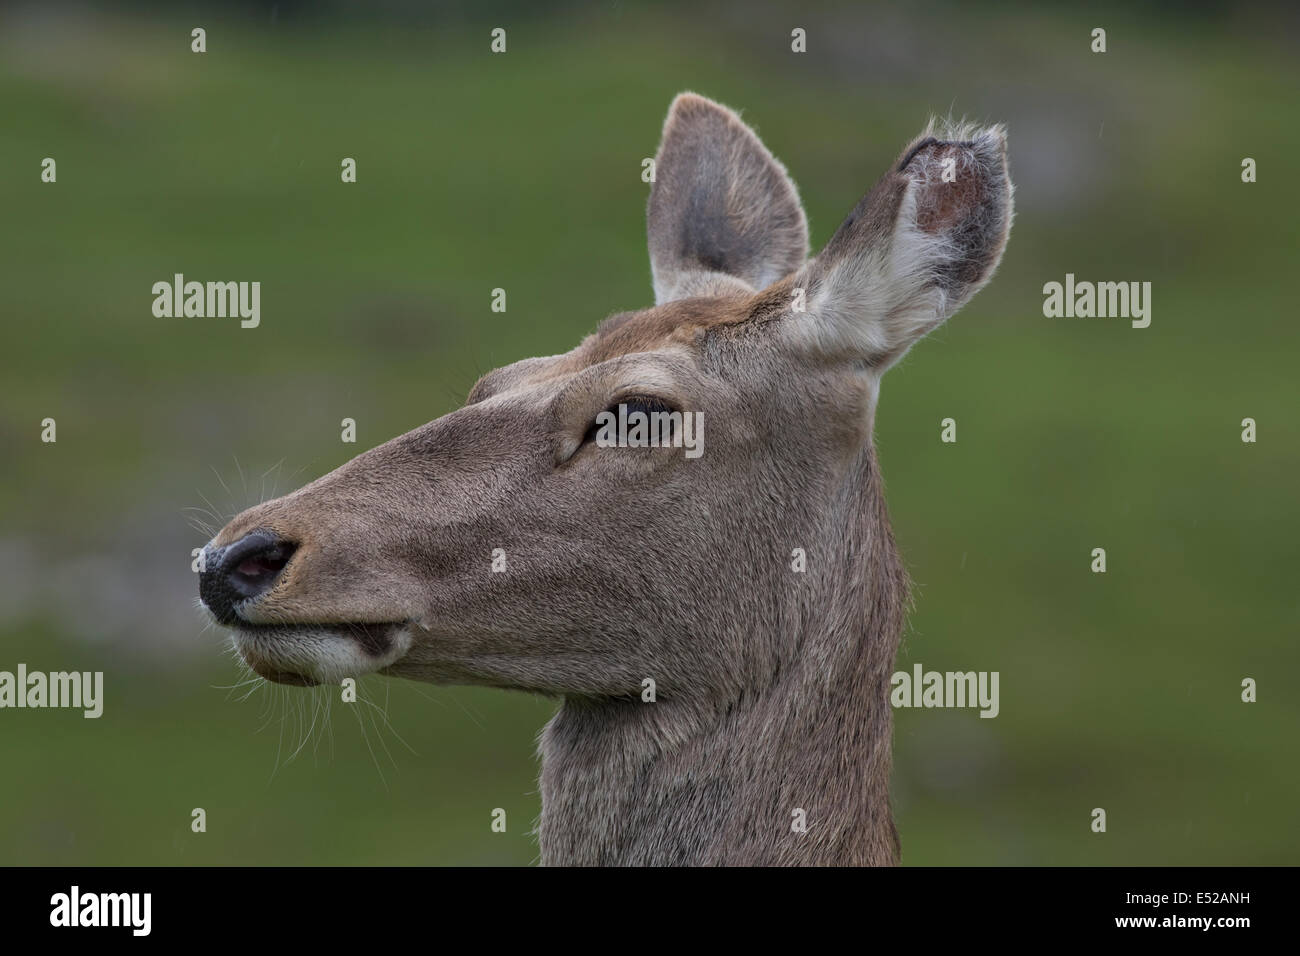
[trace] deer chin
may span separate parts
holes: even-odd
[[[233,628],[233,643],[241,658],[258,675],[273,682],[298,686],[339,683],[346,678],[356,678],[391,666],[405,656],[413,641],[406,623],[283,623],[272,625],[239,624]]]

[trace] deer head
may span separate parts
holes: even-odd
[[[988,281],[1002,255],[1013,214],[1002,129],[927,130],[855,207],[817,258],[807,261],[808,229],[794,183],[751,130],[731,110],[689,92],[676,98],[665,123],[648,205],[648,238],[656,305],[609,317],[572,351],[497,368],[478,381],[463,407],[377,447],[291,494],[253,507],[233,519],[206,548],[200,597],[258,675],[289,684],[332,682],[373,671],[425,681],[488,685],[558,695],[603,727],[638,719],[602,707],[639,707],[645,678],[657,685],[656,748],[758,698],[795,670],[870,664],[872,688],[887,678],[901,621],[903,578],[892,548],[871,451],[871,425],[881,377],[919,338],[949,317]],[[620,405],[640,411],[695,413],[706,426],[703,454],[689,458],[680,447],[604,447],[593,438],[597,416]],[[665,702],[691,718],[668,732]],[[806,549],[806,573],[790,569],[794,548]]]

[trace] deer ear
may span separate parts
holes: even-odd
[[[1007,172],[1005,132],[1001,127],[978,129],[966,127],[936,133],[932,126],[902,153],[898,162],[859,203],[815,259],[793,280],[795,288],[803,288],[807,308],[789,326],[803,344],[827,355],[861,361],[882,369],[896,362],[915,341],[950,317],[990,279],[1005,249],[1013,214],[1013,188]]]
[[[748,294],[788,275],[804,264],[808,249],[807,222],[793,181],[754,133],[732,110],[693,93],[681,93],[672,103],[663,130],[647,212],[648,242],[657,304],[691,296],[739,292]]]

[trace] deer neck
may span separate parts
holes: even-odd
[[[718,635],[717,639],[783,648],[770,682],[721,700],[566,700],[541,739],[543,811],[538,829],[544,865],[873,865],[897,863],[898,845],[889,805],[892,718],[888,688],[906,603],[906,580],[894,547],[872,450],[866,448],[818,531],[826,545],[810,553],[806,594],[795,597],[790,608],[742,634]]]

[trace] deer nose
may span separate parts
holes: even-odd
[[[203,568],[199,576],[199,592],[203,602],[220,623],[229,625],[241,621],[234,608],[239,602],[256,598],[270,590],[296,549],[295,545],[266,530],[257,530],[221,549],[206,548],[203,555]]]

